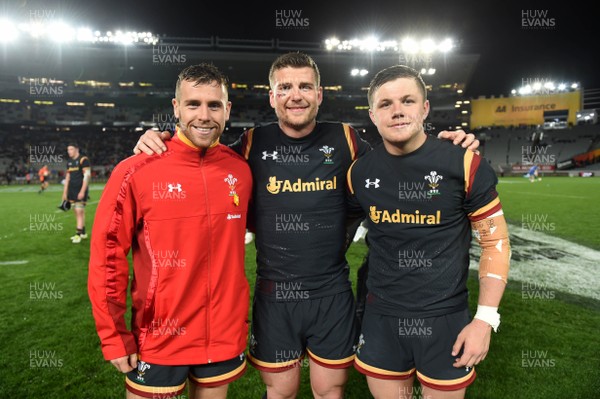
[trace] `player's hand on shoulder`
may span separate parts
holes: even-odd
[[[479,139],[476,139],[475,135],[471,133],[467,133],[462,130],[450,131],[443,131],[438,134],[438,138],[443,139],[452,140],[454,145],[460,145],[464,148],[466,148],[478,154],[480,153],[477,149],[480,145]]]
[[[150,129],[148,129],[139,139],[135,146],[133,150],[134,154],[140,154],[142,151],[148,155],[161,154],[168,149],[167,148],[163,141],[169,141],[171,137],[171,133],[167,131],[160,132]]]

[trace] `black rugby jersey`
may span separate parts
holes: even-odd
[[[83,183],[83,169],[92,167],[89,160],[86,155],[80,155],[75,159],[69,158],[67,162],[67,171],[70,175],[69,185],[71,188],[82,187]]]
[[[247,130],[233,147],[248,160],[253,174],[254,182],[253,207],[257,254],[257,274],[256,293],[277,300],[298,300],[330,295],[350,289],[349,270],[345,255],[346,209],[347,195],[345,181],[348,168],[355,159],[371,149],[348,124],[319,122],[311,133],[305,137],[298,139],[287,137],[276,123]]]
[[[501,206],[496,190],[497,177],[487,161],[470,151],[429,135],[424,144],[413,152],[400,156],[390,155],[382,144],[353,164],[348,173],[348,184],[352,201],[366,212],[370,251],[369,264],[367,306],[376,313],[402,317],[427,317],[448,314],[468,307],[466,282],[468,275],[471,234],[470,220],[481,220],[500,210]]]

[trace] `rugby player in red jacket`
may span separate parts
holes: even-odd
[[[182,393],[187,379],[191,380],[190,397],[226,398],[229,382],[241,377],[246,369],[245,350],[247,346],[249,289],[244,270],[244,241],[248,204],[252,190],[252,177],[247,163],[236,153],[218,142],[231,110],[225,76],[212,65],[202,64],[188,67],[180,73],[173,102],[174,114],[179,120],[177,130],[167,152],[154,156],[135,156],[122,161],[114,170],[99,202],[92,233],[88,288],[103,354],[118,370],[126,374],[127,398],[168,398]],[[133,256],[133,274],[131,280],[132,323],[129,331],[125,319],[130,270],[127,256],[131,249]]]

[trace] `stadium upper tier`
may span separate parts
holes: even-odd
[[[600,147],[600,125],[595,124],[579,125],[567,129],[547,130],[527,128],[505,129],[506,128],[486,129],[476,133],[482,144],[481,153],[497,172],[502,168],[505,172],[509,172],[514,166],[521,166],[527,168],[534,163],[547,167],[560,168],[560,163],[575,156]]]

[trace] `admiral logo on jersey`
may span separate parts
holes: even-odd
[[[157,200],[182,200],[187,198],[187,194],[183,189],[181,183],[173,182],[159,182],[155,183],[152,183],[152,199]]]
[[[393,223],[416,224],[423,224],[432,225],[441,223],[441,211],[437,210],[434,214],[421,214],[419,210],[415,210],[414,213],[404,213],[399,209],[395,209],[394,211],[382,210],[378,210],[376,206],[370,206],[369,216],[374,224],[383,223]]]
[[[314,181],[304,181],[299,178],[294,182],[287,180],[277,180],[276,176],[269,177],[269,182],[266,186],[268,192],[272,194],[278,194],[281,192],[306,192],[330,190],[336,190],[337,186],[337,176],[335,176],[330,180],[322,180],[317,177]]]

